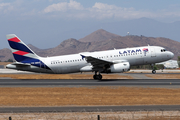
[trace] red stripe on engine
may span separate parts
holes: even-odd
[[[20,42],[20,40],[16,37],[12,38],[7,40],[15,42]]]
[[[23,55],[28,54],[28,52],[21,51],[17,51],[12,54]]]

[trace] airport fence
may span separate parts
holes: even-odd
[[[36,113],[27,112],[21,113],[0,113],[0,120],[180,120],[180,111],[158,111],[114,111],[110,110],[105,112],[93,111],[95,112],[87,112],[84,110],[81,112],[70,112],[72,111],[64,112],[59,112],[55,111],[51,112],[43,112],[43,111]]]

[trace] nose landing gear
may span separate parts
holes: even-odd
[[[155,74],[156,74],[156,70],[152,70],[152,73]]]
[[[152,69],[152,74],[156,74],[156,70],[154,68],[154,64],[151,64],[153,71]]]

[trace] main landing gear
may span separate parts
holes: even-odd
[[[92,77],[96,80],[101,80],[102,78],[102,76],[99,71],[99,74],[97,76],[97,71],[96,71],[94,76]]]

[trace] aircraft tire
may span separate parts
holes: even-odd
[[[95,75],[92,77],[96,80],[102,80],[102,75],[100,73],[99,75]]]
[[[97,80],[97,76],[99,75],[95,75],[93,76],[94,80]]]
[[[155,74],[156,74],[156,70],[152,70],[152,73]]]
[[[102,80],[102,75],[100,73],[98,76],[97,74],[97,79],[100,80]]]

